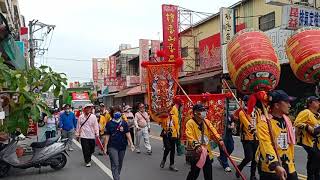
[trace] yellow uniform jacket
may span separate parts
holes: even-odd
[[[258,117],[257,131],[257,135],[259,140],[259,144],[258,155],[260,167],[263,172],[271,173],[275,173],[274,169],[279,164],[279,160],[276,155],[274,148],[273,148],[268,127],[265,116],[262,115]],[[294,144],[288,142],[289,139],[287,127],[285,120],[282,118],[278,119],[273,117],[270,121],[271,121],[271,125],[273,132],[278,153],[281,160],[282,165],[287,172],[291,173],[295,173],[294,154]]]
[[[316,146],[319,150],[320,148],[319,140],[319,135],[318,137],[314,137],[311,133],[307,131],[308,126],[310,126],[313,128],[315,128],[320,125],[320,119],[316,117],[316,115],[308,109],[304,109],[306,110],[301,111],[296,118],[294,125],[296,127],[297,135],[297,143],[304,146],[311,147],[311,148],[314,147],[315,143],[317,143]]]
[[[248,141],[257,140],[256,136],[254,132],[251,132],[251,130],[250,126],[252,126],[251,123],[251,119],[252,118],[255,118],[256,114],[254,112],[252,113],[254,117],[249,117],[248,118],[243,110],[242,109],[239,113],[240,126],[241,132],[240,136],[242,141]]]
[[[204,132],[203,130],[204,139],[203,137],[204,141],[202,144],[201,141],[202,136],[201,129],[201,125],[198,124],[195,120],[192,119],[188,120],[186,124],[186,128],[185,133],[186,133],[187,141],[188,145],[193,147],[194,148],[199,145],[205,145],[209,153],[210,159],[213,159],[213,155],[209,141],[210,140],[220,141],[222,139],[221,138],[217,131],[207,119],[206,120],[206,121],[209,126],[209,128],[203,121]]]

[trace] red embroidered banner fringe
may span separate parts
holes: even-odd
[[[225,102],[226,98],[228,98],[231,96],[228,94],[212,94],[206,93],[208,94],[196,95],[189,95],[190,99],[192,100],[193,104],[201,103],[208,108],[208,112],[207,117],[208,119],[217,130],[220,135],[224,134],[224,130],[225,108]],[[192,108],[192,104],[191,103],[185,95],[178,95],[174,97],[177,101],[181,103],[182,107],[182,112],[181,116],[182,118],[181,127],[181,140],[186,140],[185,130],[187,121],[193,118]]]

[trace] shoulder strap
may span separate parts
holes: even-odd
[[[145,121],[147,121],[147,119],[139,110],[140,115],[142,116]]]
[[[82,123],[80,127],[80,130],[83,126],[88,120],[91,116],[91,113],[90,113],[86,120],[84,120],[86,121]]]

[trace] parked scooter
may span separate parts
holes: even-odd
[[[66,151],[66,145],[67,141],[60,138],[55,138],[49,139],[43,142],[34,142],[30,145],[33,150],[33,154],[31,159],[22,163],[18,158],[16,152],[18,142],[26,138],[23,134],[20,134],[1,150],[0,151],[0,177],[3,177],[7,175],[11,167],[23,169],[31,168],[32,167],[39,168],[39,173],[42,166],[49,166],[55,170],[59,170],[63,168],[67,163],[67,159],[66,155],[68,155]]]

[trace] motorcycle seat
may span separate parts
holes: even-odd
[[[49,139],[45,140],[47,141],[39,142],[34,142],[30,144],[32,145],[29,145],[33,148],[43,148],[52,144],[56,142],[58,142],[56,141],[60,138],[51,138]]]

